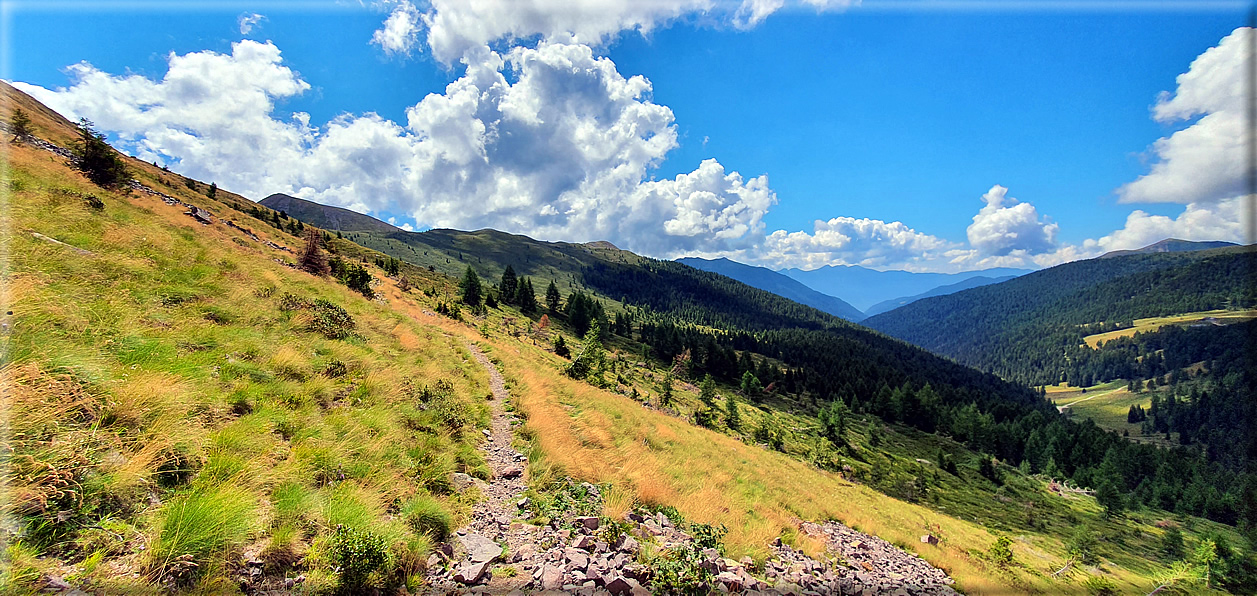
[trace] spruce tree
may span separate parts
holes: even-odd
[[[32,135],[32,131],[31,122],[28,116],[20,109],[15,109],[12,116],[10,124],[14,135],[14,142],[21,143],[27,137]]]
[[[515,300],[517,291],[518,280],[513,266],[508,265],[502,275],[499,284],[499,289],[504,303],[511,304],[516,304]]]
[[[551,280],[546,292],[545,300],[548,308],[551,314],[557,314],[560,308],[561,296],[557,287],[553,280]]]
[[[121,157],[106,141],[104,135],[95,130],[94,126],[90,120],[83,118],[78,125],[79,140],[71,147],[76,157],[75,167],[81,171],[96,185],[108,188],[120,186],[128,181],[129,173]]]
[[[468,265],[460,285],[461,298],[464,303],[473,306],[479,306],[482,300],[482,287],[478,276],[472,268]]]
[[[673,384],[674,380],[671,368],[666,372],[660,388],[660,407],[668,407],[672,405],[673,401]]]
[[[732,393],[727,395],[725,403],[726,415],[726,423],[729,429],[737,431],[741,428],[741,420],[736,399]]]
[[[717,397],[715,383],[713,378],[710,374],[706,374],[700,385],[700,401],[709,409],[715,409]]]

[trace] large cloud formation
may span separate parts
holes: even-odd
[[[366,212],[404,212],[421,224],[469,229],[484,227],[526,232],[538,237],[579,241],[605,239],[645,253],[669,256],[686,251],[743,250],[763,238],[763,216],[776,199],[764,176],[746,179],[711,159],[672,180],[648,181],[648,174],[678,142],[671,109],[650,101],[651,83],[642,76],[623,77],[610,60],[579,44],[541,42],[534,48],[516,47],[501,55],[483,47],[463,59],[467,71],[440,94],[430,94],[408,109],[404,126],[373,114],[340,116],[323,127],[312,126],[304,113],[282,122],[273,115],[278,101],[301,94],[311,86],[285,65],[275,45],[246,40],[234,44],[230,55],[207,51],[169,56],[169,71],[159,82],[136,75],[113,76],[84,63],[71,68],[75,84],[57,91],[19,83],[19,87],[66,115],[93,117],[102,128],[118,133],[122,145],[142,159],[171,163],[186,173],[256,197],[278,191]]]
[[[1239,28],[1194,60],[1187,71],[1177,78],[1177,89],[1173,94],[1163,93],[1152,109],[1154,119],[1166,125],[1198,118],[1191,125],[1155,142],[1151,148],[1157,159],[1149,173],[1118,189],[1119,200],[1130,203],[1206,203],[1234,197],[1246,192],[1248,171],[1247,144],[1252,133],[1246,125],[1246,87],[1251,74],[1244,71],[1253,66],[1248,57],[1252,28]]]
[[[762,0],[745,0],[729,15],[728,3],[715,0],[516,0],[430,0],[422,13],[408,0],[386,2],[392,9],[383,27],[375,33],[372,41],[389,53],[409,53],[419,46],[419,40],[423,37],[433,57],[445,64],[455,64],[469,52],[498,41],[510,42],[538,37],[543,40],[599,46],[623,31],[635,31],[644,35],[661,25],[683,17],[711,18],[717,22],[727,21],[737,27],[750,28],[789,4],[807,6],[818,11],[841,9],[860,2],[857,0]]]

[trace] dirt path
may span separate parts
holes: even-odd
[[[452,541],[453,556],[448,563],[431,568],[428,575],[430,588],[434,593],[467,592],[506,593],[526,585],[531,576],[523,573],[512,576],[496,574],[490,579],[489,571],[494,565],[520,559],[520,551],[528,552],[536,527],[514,521],[521,512],[519,503],[527,486],[523,476],[527,458],[512,447],[513,427],[519,420],[505,409],[510,396],[503,378],[497,368],[475,344],[468,342],[465,347],[489,375],[491,394],[491,422],[482,449],[486,462],[492,471],[492,479],[487,482],[462,475],[455,481],[465,489],[473,484],[480,489],[483,497],[473,508],[471,521],[466,527],[458,529]],[[488,581],[473,588],[468,586]]]

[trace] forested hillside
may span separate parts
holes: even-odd
[[[1249,305],[1257,303],[1257,291],[1252,284],[1257,255],[1251,247],[1237,247],[1194,252],[1143,254],[1073,262],[997,284],[923,300],[865,320],[867,326],[1007,379],[1032,385],[1053,384],[1064,381],[1085,386],[1097,377],[1078,363],[1090,357],[1082,338],[1095,332],[1128,326],[1134,319]]]

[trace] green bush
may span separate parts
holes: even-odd
[[[406,522],[415,532],[428,535],[435,541],[443,542],[448,538],[452,522],[451,516],[435,498],[425,494],[420,494],[413,497],[402,506],[401,513]]]
[[[285,293],[280,299],[278,307],[282,311],[293,311],[305,308],[310,305],[303,298],[291,293]]]
[[[700,549],[693,545],[682,545],[669,550],[653,562],[652,569],[654,573],[651,583],[651,593],[687,596],[707,595],[711,573],[702,566],[703,558]]]
[[[716,526],[694,522],[689,524],[689,532],[693,537],[695,546],[700,549],[715,548],[723,555],[724,551],[723,537],[727,534],[727,528],[723,525]]]
[[[382,537],[368,530],[360,530],[340,525],[332,536],[331,545],[332,555],[340,567],[340,589],[346,593],[356,593],[368,585],[372,574],[377,572],[388,573],[392,561],[387,541]]]
[[[312,318],[308,329],[322,334],[329,339],[345,339],[352,336],[356,323],[352,317],[342,308],[328,301],[320,299],[311,304]]]
[[[988,551],[988,556],[992,562],[1002,567],[1006,567],[1014,563],[1013,553],[1011,549],[1012,540],[1006,536],[997,536],[995,541],[990,547]]]
[[[1097,539],[1090,529],[1086,526],[1080,526],[1066,543],[1067,549],[1070,556],[1079,562],[1086,565],[1095,564],[1099,560],[1094,550],[1097,543]]]

